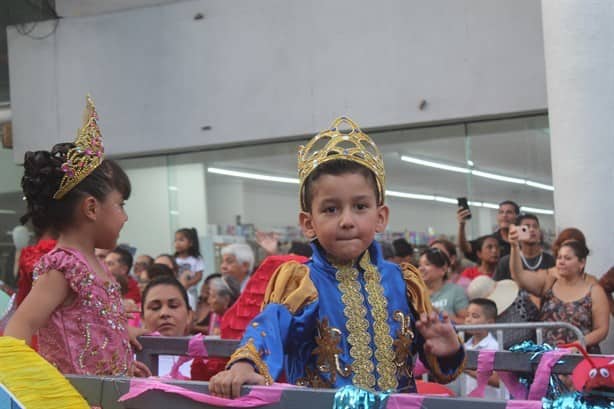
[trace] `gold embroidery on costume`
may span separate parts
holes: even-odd
[[[361,259],[360,264],[364,271],[365,285],[373,319],[375,354],[377,361],[377,371],[379,375],[377,384],[380,390],[396,389],[398,386],[398,381],[396,375],[396,367],[394,362],[395,356],[392,348],[393,344],[393,339],[390,333],[390,328],[388,324],[388,304],[384,294],[384,290],[381,284],[381,276],[375,265],[371,263],[369,252],[367,250]]]
[[[315,340],[318,346],[311,353],[317,356],[316,364],[319,371],[325,373],[330,373],[330,383],[335,384],[337,372],[344,377],[350,376],[352,371],[351,366],[342,366],[339,355],[343,350],[338,346],[342,335],[339,329],[329,326],[328,319],[324,318],[319,324],[318,335]]]
[[[262,359],[255,346],[252,338],[250,338],[246,344],[235,351],[231,356],[226,366],[227,370],[234,363],[241,360],[247,360],[253,364],[258,373],[264,377],[266,385],[270,385],[274,382],[266,364]]]
[[[408,300],[411,304],[418,316],[418,317],[423,313],[429,314],[433,309],[428,291],[428,290],[420,272],[412,265],[408,263],[402,263],[401,268],[404,281],[406,285],[406,292]]]
[[[344,314],[347,319],[346,326],[348,333],[348,342],[350,345],[349,353],[353,360],[352,367],[354,372],[353,385],[372,390],[377,382],[373,373],[374,365],[371,359],[373,354],[369,344],[370,343],[369,324],[366,318],[367,312],[364,302],[364,298],[361,290],[361,286],[358,280],[359,271],[351,265],[345,265],[341,266],[337,266],[336,278],[339,283],[339,288],[341,292],[341,299],[344,304]]]
[[[431,369],[431,374],[441,383],[450,383],[460,375],[464,370],[466,363],[467,359],[467,355],[465,353],[464,359],[455,371],[449,374],[444,374],[439,364],[438,358],[434,354],[425,353],[426,359],[428,364]],[[459,341],[461,349],[463,347],[463,343],[459,336]]]
[[[318,371],[312,368],[307,367],[305,371],[305,377],[299,378],[296,382],[297,386],[302,386],[316,388],[332,388],[335,386],[321,376]]]
[[[400,327],[397,331],[397,337],[394,341],[393,344],[395,351],[395,356],[396,374],[398,378],[404,376],[410,378],[414,377],[411,369],[411,365],[408,365],[408,360],[411,352],[411,348],[414,338],[414,334],[411,328],[411,317],[402,313],[402,312],[398,310],[394,312],[393,318],[400,323]]]

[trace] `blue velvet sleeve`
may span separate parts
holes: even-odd
[[[271,382],[277,379],[284,369],[285,360],[288,354],[301,358],[301,346],[307,344],[313,337],[316,321],[317,301],[313,301],[293,315],[285,305],[275,303],[267,304],[262,312],[254,318],[247,328],[237,351],[230,359],[228,366],[240,360],[247,360],[254,364],[255,369]],[[303,356],[304,362],[310,356]]]

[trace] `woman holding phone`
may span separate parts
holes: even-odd
[[[606,338],[609,328],[609,315],[607,297],[602,287],[588,279],[584,269],[589,251],[585,243],[574,239],[564,241],[557,246],[556,267],[552,269],[532,271],[524,270],[520,256],[519,239],[519,228],[511,224],[508,238],[511,244],[510,263],[510,269],[514,280],[518,283],[520,287],[541,298],[542,302],[539,320],[545,322],[561,321],[570,323],[580,329],[584,335],[584,340],[589,353],[600,353],[599,343]],[[553,346],[564,343],[575,341],[573,332],[563,328],[557,328],[545,331],[545,341]]]

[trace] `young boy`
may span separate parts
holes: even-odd
[[[412,370],[413,356],[419,354],[434,376],[443,382],[449,382],[462,372],[465,357],[464,350],[447,316],[439,316],[433,312],[425,286],[418,271],[408,263],[400,266],[384,261],[379,246],[374,240],[376,234],[385,230],[390,209],[384,204],[385,176],[382,156],[377,147],[350,119],[342,117],[300,149],[298,163],[301,211],[298,218],[305,235],[312,240],[313,256],[307,263],[288,262],[279,267],[269,282],[262,311],[249,325],[238,349],[230,358],[227,369],[210,379],[209,389],[212,394],[225,397],[238,397],[242,384],[270,384],[284,372],[290,383],[306,386],[336,388],[351,384],[371,390],[393,390],[416,391]],[[339,130],[342,125],[350,126],[350,131]]]
[[[494,324],[498,314],[496,304],[491,300],[484,298],[475,298],[469,301],[468,310],[468,314],[465,320],[465,324],[469,325]],[[499,350],[499,345],[495,338],[487,331],[466,331],[472,336],[464,345],[467,350],[480,350],[484,349],[493,350]],[[484,397],[491,399],[499,399],[503,398],[499,389],[499,379],[495,372],[489,379],[488,384],[485,389]],[[467,370],[467,375],[463,376],[465,385],[465,392],[469,394],[477,385],[476,376],[476,372]]]

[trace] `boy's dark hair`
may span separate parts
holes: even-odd
[[[177,279],[172,276],[167,276],[166,275],[157,277],[148,283],[143,292],[141,302],[141,314],[144,314],[147,296],[150,290],[155,287],[161,285],[168,285],[173,286],[178,289],[186,305],[188,310],[192,310],[189,303],[187,293],[184,287]]]
[[[167,265],[158,263],[154,263],[146,268],[148,280],[153,280],[157,278],[162,276],[166,276],[175,278],[175,274]]]
[[[312,256],[312,250],[311,246],[307,243],[300,241],[292,241],[288,253],[292,254],[301,255],[308,258]]]
[[[195,228],[181,228],[176,231],[176,234],[181,234],[189,240],[191,244],[187,251],[188,255],[192,256],[197,258],[201,256],[200,249],[199,241],[197,231]],[[179,256],[175,252],[175,257]]]
[[[72,143],[57,144],[49,151],[29,151],[24,154],[24,173],[21,183],[22,188],[27,204],[27,210],[20,220],[22,224],[31,221],[37,236],[50,229],[59,232],[73,221],[75,207],[80,199],[86,196],[92,196],[102,202],[109,193],[116,189],[126,201],[129,197],[131,192],[130,181],[126,174],[116,162],[106,159],[84,179],[59,200],[54,199],[53,196],[58,189],[65,173],[61,169],[62,164],[66,162],[68,151],[76,145]]]
[[[404,238],[398,238],[393,241],[392,244],[394,248],[395,256],[400,257],[413,256],[413,246]]]
[[[528,219],[531,220],[535,221],[538,225],[540,224],[539,221],[538,217],[536,215],[529,213],[521,213],[518,217],[516,221],[516,225],[521,225],[523,221]]]
[[[123,246],[119,246],[117,247],[110,252],[116,254],[119,256],[119,262],[128,268],[128,272],[132,267],[133,263],[133,257],[130,251],[124,247]]]
[[[473,304],[477,305],[481,307],[483,312],[487,319],[495,320],[497,318],[498,314],[496,303],[489,299],[485,298],[474,298],[469,301],[469,304]]]
[[[514,207],[516,215],[517,215],[520,213],[520,209],[519,205],[515,202],[511,200],[507,200],[500,202],[498,206],[500,207],[499,208],[503,205],[510,205],[513,207]]]
[[[336,159],[322,164],[317,167],[313,171],[307,178],[304,183],[303,190],[305,211],[309,212],[313,211],[311,207],[313,199],[313,185],[320,176],[327,174],[337,176],[345,174],[359,174],[365,177],[373,189],[377,203],[380,204],[384,201],[379,196],[375,175],[366,167],[355,162],[342,159]]]

